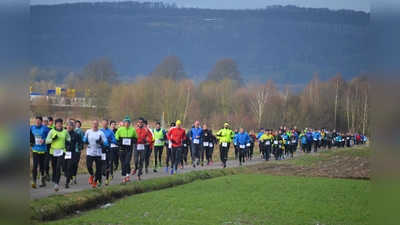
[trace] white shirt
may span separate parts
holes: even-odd
[[[90,156],[101,156],[102,152],[102,150],[100,144],[96,144],[96,141],[100,139],[100,136],[103,141],[107,140],[104,134],[104,133],[99,130],[95,132],[91,129],[87,130],[86,129],[85,137],[88,141],[89,143],[87,146],[86,150],[86,154]]]

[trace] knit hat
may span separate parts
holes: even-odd
[[[224,126],[229,126],[229,124],[230,123],[226,122],[225,121]]]
[[[123,121],[123,122],[127,122],[131,123],[131,120],[129,116],[126,116]]]
[[[181,121],[179,120],[177,120],[176,123],[176,125],[181,125]]]
[[[56,125],[58,122],[63,123],[63,122],[62,118],[58,118],[54,121],[55,123]]]

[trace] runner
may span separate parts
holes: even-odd
[[[135,167],[132,171],[132,175],[135,175],[137,172],[137,180],[141,180],[143,165],[146,155],[147,151],[146,146],[146,144],[151,142],[152,141],[152,137],[151,133],[145,125],[144,123],[144,119],[143,118],[139,118],[137,122],[138,124],[136,128],[136,132],[137,136],[136,144],[134,147],[134,161]]]
[[[39,187],[45,187],[46,185],[44,175],[44,163],[46,155],[47,149],[47,147],[45,141],[49,131],[48,127],[42,124],[43,120],[42,116],[36,116],[35,119],[35,125],[30,126],[30,132],[34,139],[31,141],[32,151],[33,166],[32,171],[32,181],[31,186],[32,188],[36,188],[36,183],[38,166],[39,166],[40,178],[40,183]]]
[[[245,156],[247,149],[250,145],[250,137],[246,132],[245,133],[243,128],[240,128],[240,129],[239,133],[235,136],[234,141],[237,145],[239,150],[238,155],[239,153],[239,165],[241,166],[245,161]]]
[[[111,149],[110,166],[110,176],[109,178],[111,181],[114,177],[113,173],[117,170],[119,163],[119,153],[118,140],[117,143],[111,143],[110,145]],[[110,128],[113,132],[115,138],[115,133],[116,133],[118,129],[116,127],[116,121],[112,120],[110,122]]]
[[[203,130],[199,127],[199,121],[196,121],[193,128],[191,130],[191,135],[190,137],[192,149],[192,165],[195,169],[197,163],[198,166],[200,163],[200,155],[202,147],[201,144],[202,146],[201,138],[203,134]],[[203,162],[202,161],[201,166],[203,166]]]
[[[83,148],[84,144],[82,138],[78,133],[74,131],[75,125],[76,124],[72,121],[68,121],[70,122],[67,122],[66,130],[67,130],[69,135],[70,135],[71,140],[67,146],[66,147],[65,159],[64,161],[63,170],[65,171],[66,177],[66,181],[65,188],[69,188],[69,185],[74,183],[71,179],[73,180],[73,171],[76,166],[77,168],[77,157],[80,157],[80,151],[84,149]]]
[[[235,153],[235,160],[236,160],[238,159],[239,147],[237,143],[237,142],[234,141],[236,140],[235,137],[239,134],[239,130],[240,129],[236,128],[235,129],[233,140],[235,140],[233,141]]]
[[[166,142],[167,147],[166,156],[166,166],[164,171],[167,172],[168,172],[169,168],[169,162],[171,159],[171,152],[172,144],[168,139],[168,142]],[[175,123],[171,123],[170,126],[170,127],[167,133],[177,125]],[[171,167],[172,169],[172,164]]]
[[[168,140],[170,140],[172,144],[171,155],[171,162],[172,166],[171,170],[171,174],[176,174],[177,172],[178,165],[181,160],[182,142],[182,141],[186,139],[186,134],[185,130],[181,127],[181,121],[177,119],[176,123],[176,127],[172,129],[169,130],[166,136]]]
[[[91,184],[94,189],[97,186],[101,186],[102,178],[102,174],[101,172],[103,163],[106,159],[106,152],[102,149],[109,146],[108,140],[107,139],[103,132],[98,129],[99,125],[99,120],[92,120],[92,128],[87,130],[83,139],[83,141],[87,144],[86,153],[87,154],[86,161],[87,168],[90,175],[88,182]],[[96,170],[97,171],[93,172],[93,161],[96,165]]]
[[[153,132],[148,124],[147,120],[143,120],[145,128],[147,128],[149,136],[149,140],[146,144],[145,146],[146,150],[145,159],[145,174],[148,174],[148,167],[150,163],[150,159],[153,147],[154,140],[154,136]]]
[[[260,138],[264,133],[265,128],[261,128],[259,133],[257,134],[256,139],[257,141],[258,139],[259,144],[260,158],[263,158],[263,151],[262,153],[263,149],[261,148],[263,148],[261,143]]]
[[[233,138],[234,137],[233,132],[229,127],[229,123],[228,122],[224,122],[224,127],[218,131],[216,135],[220,142],[221,161],[224,169],[225,167],[226,169],[226,161],[227,161],[230,144]]]
[[[204,124],[203,127],[203,136],[201,137],[202,141],[203,145],[202,143],[201,150],[202,148],[200,155],[202,164],[203,166],[204,157],[204,153],[206,156],[207,163],[206,165],[210,166],[210,149],[209,145],[212,141],[211,133],[208,129],[208,128],[207,124]]]
[[[76,147],[76,157],[73,165],[72,176],[72,182],[69,184],[77,184],[77,180],[76,177],[80,160],[81,158],[81,149],[80,151],[78,144]],[[74,131],[80,135],[82,140],[83,140],[85,134],[84,133],[81,129],[81,121],[77,120],[75,122],[75,129]],[[74,121],[72,120],[70,119],[70,121]]]
[[[112,154],[111,144],[117,144],[117,141],[115,137],[114,131],[109,128],[108,129],[109,120],[105,117],[102,121],[102,127],[99,131],[103,132],[107,140],[107,141],[111,145],[106,146],[105,147],[105,152],[106,156],[105,161],[103,159],[102,166],[102,173],[103,177],[105,173],[106,179],[105,184],[107,187],[109,183],[110,173],[112,170]]]
[[[154,136],[153,136],[155,141],[154,144],[154,167],[153,172],[157,172],[157,165],[160,170],[162,167],[161,160],[165,142],[166,138],[166,132],[165,130],[161,128],[161,124],[160,122],[156,122],[156,127],[153,131]]]
[[[247,156],[246,160],[252,160],[252,158],[254,150],[255,143],[256,141],[256,137],[253,130],[251,130],[249,134],[250,138],[250,145]]]
[[[115,134],[115,136],[118,142],[119,149],[119,154],[121,165],[121,174],[123,177],[123,183],[130,182],[129,174],[131,170],[130,163],[132,156],[133,147],[135,142],[138,137],[136,131],[132,126],[131,128],[131,120],[129,116],[126,116],[123,121],[123,126],[119,128]]]
[[[55,120],[55,125],[54,129],[50,130],[46,138],[46,144],[50,144],[50,148],[51,162],[53,171],[53,175],[54,189],[57,192],[59,189],[59,183],[61,175],[61,168],[63,164],[64,159],[66,150],[66,146],[71,139],[71,138],[67,131],[63,127],[63,119],[59,118]]]
[[[274,136],[268,131],[271,129],[266,129],[264,133],[260,138],[260,139],[264,146],[262,147],[264,148],[263,155],[263,160],[265,161],[269,161],[270,156],[271,152],[271,148],[273,143]]]
[[[282,158],[282,150],[283,140],[281,134],[282,136],[282,130],[279,129],[278,131],[275,131],[275,134],[273,138],[273,151],[275,154],[275,160],[281,160]]]
[[[305,135],[306,135],[307,147],[306,154],[311,153],[311,149],[313,140],[313,133],[312,135],[311,129],[307,129],[307,131]]]
[[[211,129],[209,130],[210,132],[210,136],[211,134],[210,138],[209,147],[210,151],[209,154],[209,158],[210,162],[209,163],[209,167],[213,162],[212,157],[214,149],[214,147],[217,143],[218,140],[217,139],[214,134],[213,134]]]
[[[52,174],[50,177],[50,163],[51,159],[50,150],[50,144],[46,144],[47,148],[45,155],[44,165],[45,173],[44,178],[45,176],[45,181],[48,182],[52,181],[53,183],[53,179],[54,171],[52,167]],[[49,130],[49,131],[54,128],[54,126],[50,127],[49,126],[49,121],[48,117],[43,117],[43,125],[47,126]],[[52,123],[53,123],[53,119],[54,118],[50,117],[52,119]]]

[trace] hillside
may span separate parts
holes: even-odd
[[[363,72],[369,72],[369,39],[370,13],[347,10],[334,11],[326,9],[301,8],[294,6],[273,6],[255,10],[221,10],[190,8],[180,8],[175,5],[159,3],[120,2],[108,3],[84,3],[53,5],[31,5],[31,65],[55,69],[59,72],[58,81],[72,71],[78,72],[93,59],[105,56],[112,60],[123,80],[141,74],[147,75],[157,66],[166,55],[177,55],[187,72],[188,76],[200,81],[209,72],[217,61],[224,57],[234,58],[246,81],[253,79],[264,81],[271,78],[277,83],[287,83],[298,84],[307,83],[315,72],[319,73],[322,80],[326,80],[340,71],[347,81]]]

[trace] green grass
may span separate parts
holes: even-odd
[[[70,216],[62,220],[51,222],[51,224],[370,224],[370,181],[322,178],[273,176],[256,174],[240,174],[226,176],[208,180],[196,181],[189,184],[168,189],[137,195],[116,201],[114,205],[106,209],[98,209],[85,212],[75,216]]]

